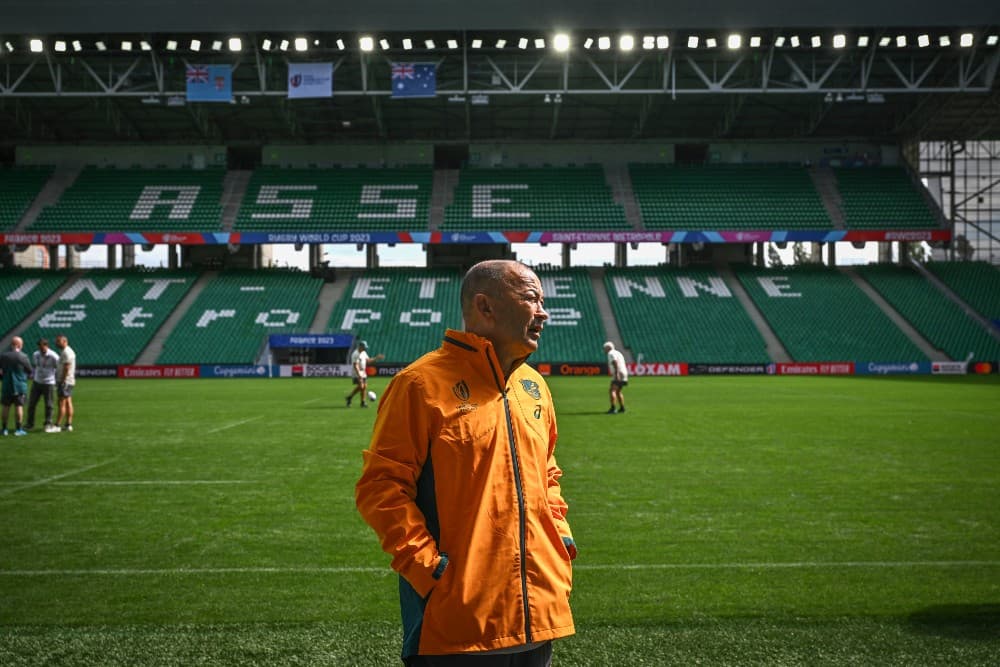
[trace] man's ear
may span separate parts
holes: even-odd
[[[492,319],[492,306],[489,298],[486,294],[478,293],[474,297],[473,302],[475,311],[481,318],[488,319]]]

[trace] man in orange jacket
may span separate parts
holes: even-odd
[[[408,667],[475,666],[544,667],[551,664],[552,640],[575,633],[569,602],[575,547],[559,485],[561,473],[554,456],[557,429],[551,395],[542,377],[523,362],[535,351],[547,318],[540,280],[528,267],[514,261],[490,260],[471,267],[460,288],[465,331],[448,330],[440,348],[425,355],[395,376],[383,394],[355,496],[359,511],[378,536],[399,576],[404,635],[402,657]]]

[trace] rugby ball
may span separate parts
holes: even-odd
[[[367,396],[369,400],[374,401],[377,399],[377,394],[373,391],[369,390],[367,393]]]

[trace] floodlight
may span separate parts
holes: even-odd
[[[705,42],[706,48],[716,48],[717,44],[717,40],[713,37],[708,37]]]
[[[77,52],[83,51],[82,50],[82,43],[78,40],[74,40],[72,43],[73,50]]]
[[[891,39],[891,38],[887,36],[882,36],[884,37],[881,37],[878,43],[879,47],[886,47],[890,45],[892,40]]]
[[[995,34],[988,36],[986,40],[987,46],[996,46],[1000,40],[999,36]]]
[[[54,50],[57,52],[66,52],[67,48],[66,42],[61,40],[57,40],[54,45]]]
[[[669,37],[665,35],[661,35],[656,37],[656,45],[658,49],[665,49],[669,48]]]
[[[266,51],[270,51],[273,45],[272,40],[265,38],[262,42],[261,46],[262,50]]]
[[[898,35],[895,41],[897,47],[902,48],[907,47],[907,39],[906,35]]]
[[[294,41],[294,46],[296,51],[302,52],[307,50],[308,46],[307,40],[302,37],[297,37]]]
[[[762,43],[762,38],[759,36],[751,36],[750,41],[749,39],[749,44],[751,48],[759,48]]]
[[[655,48],[655,37],[651,35],[644,35],[642,41],[642,48],[645,50],[650,50]]]
[[[197,39],[193,39],[190,43],[190,50],[196,52],[200,51],[201,47],[201,41]],[[100,44],[102,43],[98,42],[98,47],[100,50]]]
[[[141,40],[140,43],[140,49],[143,51],[151,51],[152,47],[150,43],[149,42],[145,40]]]
[[[842,34],[835,34],[833,37],[833,47],[836,49],[841,49],[846,47],[846,35]]]
[[[594,42],[593,38],[588,37],[585,41],[584,44],[584,48],[586,49],[590,49]]]
[[[121,43],[121,48],[122,50],[127,52],[132,50],[133,46],[132,42],[129,40],[123,40]]]
[[[42,39],[31,39],[29,43],[29,48],[31,52],[36,53],[41,53],[44,49],[44,45]]]
[[[481,39],[473,39],[471,43],[472,48],[475,49],[479,49],[481,48],[483,44],[483,40]]]
[[[237,37],[231,37],[228,41],[228,46],[229,50],[233,52],[237,52],[242,51],[242,42],[241,38]]]
[[[98,41],[95,43],[95,47],[100,51],[105,51],[108,49],[107,48],[106,44],[102,41]]]
[[[546,45],[545,40],[544,38],[536,38],[534,41],[534,45],[536,49],[544,49]]]
[[[338,49],[342,51],[346,49],[346,45],[342,38],[338,38],[336,41],[336,46],[337,44]]]
[[[866,35],[860,35],[857,40],[857,46],[860,48],[865,48],[869,46],[870,38]]]
[[[694,49],[698,48],[699,42],[699,37],[695,35],[690,35],[687,40],[687,48]]]
[[[786,40],[784,36],[780,35],[775,38],[774,46],[777,48],[780,48],[784,46]]]
[[[598,48],[601,50],[606,50],[610,49],[611,43],[611,39],[607,36],[602,36],[598,38]]]
[[[402,41],[402,45],[404,50],[412,50],[413,46],[412,39],[410,38],[404,38]]]
[[[742,42],[742,38],[740,34],[733,33],[735,34],[730,34],[727,38],[727,47],[732,50],[736,50],[741,48]]]
[[[362,36],[359,41],[359,45],[362,52],[370,52],[374,50],[374,38],[370,36]]]
[[[458,44],[457,40],[453,39],[448,39],[447,42],[447,47],[450,49],[457,49],[459,45]]]
[[[813,35],[811,38],[811,46],[814,48],[820,48],[822,45],[822,41],[821,36],[817,35]]]
[[[791,47],[796,48],[800,47],[800,41],[798,36],[797,35],[793,35],[790,39],[790,43]]]
[[[426,39],[424,43],[425,44],[425,48],[429,50],[435,49],[436,44],[435,43],[433,39]]]
[[[939,38],[939,45],[942,47],[947,47],[951,45],[950,35],[941,35]]]
[[[178,47],[178,41],[170,39],[166,43],[166,50],[171,51],[175,51]],[[270,49],[270,40],[264,40],[264,49]]]
[[[383,50],[387,50],[391,47],[387,39],[383,38],[378,41],[380,46]]]
[[[284,39],[280,42],[279,49],[282,51],[286,51],[289,47],[290,42],[286,39]]]
[[[925,34],[918,35],[918,46],[921,48],[927,48],[930,44],[930,39],[929,35]]]
[[[524,37],[521,37],[518,42],[518,48],[523,49],[521,50],[527,49],[528,45],[528,39]]]
[[[222,41],[220,40],[213,40],[211,49],[215,51],[220,51],[222,48]]]
[[[9,41],[6,41],[4,44],[6,48],[7,52],[13,52],[14,50],[13,44]]]
[[[558,52],[567,52],[570,46],[570,39],[568,34],[564,33],[557,33],[554,37],[552,41],[553,48]]]
[[[974,38],[972,33],[965,32],[961,34],[960,39],[960,46],[967,48],[972,46],[974,42]]]
[[[635,43],[634,37],[630,34],[624,34],[619,37],[619,49],[622,51],[629,51],[633,50]]]
[[[496,43],[495,44],[495,48],[500,49],[501,49],[505,48],[506,44],[506,40],[501,38],[502,39],[497,39]]]

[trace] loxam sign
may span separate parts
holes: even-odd
[[[684,376],[688,375],[688,363],[659,363],[655,362],[649,363],[643,363],[631,363],[627,365],[630,376]]]

